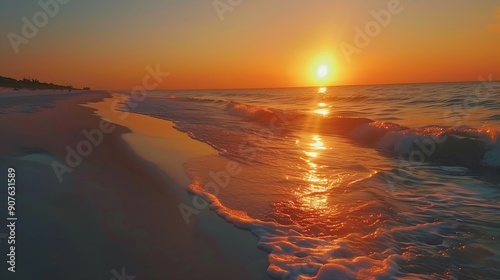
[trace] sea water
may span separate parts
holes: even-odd
[[[240,228],[248,230],[258,237],[258,246],[269,253],[268,275],[280,279],[500,279],[500,147],[498,135],[500,128],[500,86],[497,82],[480,81],[467,83],[453,83],[353,86],[309,88],[153,91],[133,109],[124,104],[122,109],[173,121],[177,129],[215,148],[220,154],[191,160],[184,165],[193,180],[187,190],[209,201],[211,209]]]

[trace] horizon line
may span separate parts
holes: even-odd
[[[277,87],[239,87],[217,88],[175,88],[169,89],[165,88],[161,89],[149,90],[150,91],[164,90],[168,91],[173,90],[184,90],[188,91],[203,90],[247,90],[270,89],[275,89],[308,88],[319,88],[324,87],[328,88],[339,87],[364,86],[379,86],[402,85],[430,84],[439,84],[462,83],[477,83],[482,81],[476,80],[466,80],[462,81],[445,81],[411,82],[389,83],[384,83],[376,84],[378,83],[370,84],[371,83],[363,84],[350,84],[332,85],[320,86],[316,85],[304,86],[299,86]],[[114,90],[115,91],[128,91],[132,89],[108,89],[108,91]],[[500,80],[492,80],[492,82],[500,82]]]

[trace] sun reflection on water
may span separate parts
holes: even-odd
[[[324,166],[322,166],[316,162],[317,158],[320,156],[322,151],[327,149],[323,140],[320,135],[314,135],[308,145],[308,149],[303,151],[307,157],[302,159],[307,163],[307,168],[302,180],[310,183],[295,193],[295,194],[302,203],[305,208],[316,210],[324,210],[328,208],[328,197],[326,193],[330,186],[329,181],[320,171]]]
[[[320,149],[322,150],[326,149],[326,148],[323,143],[321,138],[317,135],[316,135],[314,136],[313,137],[313,141],[316,141],[312,143],[311,142],[310,146],[316,149]]]
[[[318,154],[317,152],[304,151],[304,152],[308,157],[315,158],[319,155]]]
[[[315,113],[323,116],[328,116],[330,114],[330,110],[328,109],[317,109],[313,112]]]

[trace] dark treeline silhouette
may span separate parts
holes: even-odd
[[[71,90],[76,89],[70,85],[64,86],[51,83],[47,83],[41,82],[37,79],[31,79],[25,78],[18,80],[12,78],[4,77],[0,76],[0,87],[4,87],[18,89],[24,88],[29,89],[43,89],[66,90]]]

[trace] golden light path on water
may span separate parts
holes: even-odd
[[[323,94],[327,93],[327,88],[325,87],[321,87],[318,89],[318,93]]]
[[[294,193],[298,201],[302,203],[303,210],[316,212],[318,218],[333,210],[332,209],[331,201],[329,201],[329,192],[332,188],[341,184],[344,180],[345,174],[328,174],[328,166],[321,165],[322,156],[327,156],[323,153],[330,153],[334,150],[333,143],[325,141],[325,138],[318,133],[303,137],[307,140],[305,145],[301,146],[299,140],[296,141],[296,145],[301,148],[304,155],[301,159],[305,162],[306,165],[302,179],[309,184],[296,189]],[[332,106],[324,102],[317,102],[317,109],[313,110],[313,113],[326,117],[330,116]],[[327,92],[327,87],[320,87],[317,92],[318,96],[322,99]],[[322,129],[318,126],[318,132]]]
[[[328,104],[323,102],[321,102],[316,105],[320,108],[313,111],[315,113],[326,117],[327,116],[330,114],[330,108],[333,106],[328,106]],[[318,94],[322,95],[327,93],[327,91],[328,91],[326,87],[320,87],[318,90]]]
[[[315,113],[323,116],[328,116],[330,114],[330,110],[325,108],[321,108],[323,109],[317,109],[313,112]]]
[[[294,193],[305,209],[303,210],[309,210],[320,211],[319,216],[321,216],[320,212],[330,211],[330,206],[328,202],[328,192],[334,185],[339,184],[343,179],[340,177],[334,180],[329,179],[321,170],[326,167],[316,162],[323,152],[333,149],[332,147],[327,147],[324,142],[322,137],[319,135],[313,135],[310,142],[307,145],[303,152],[305,156],[303,159],[307,165],[307,169],[306,169],[302,179],[310,184],[301,188]]]

